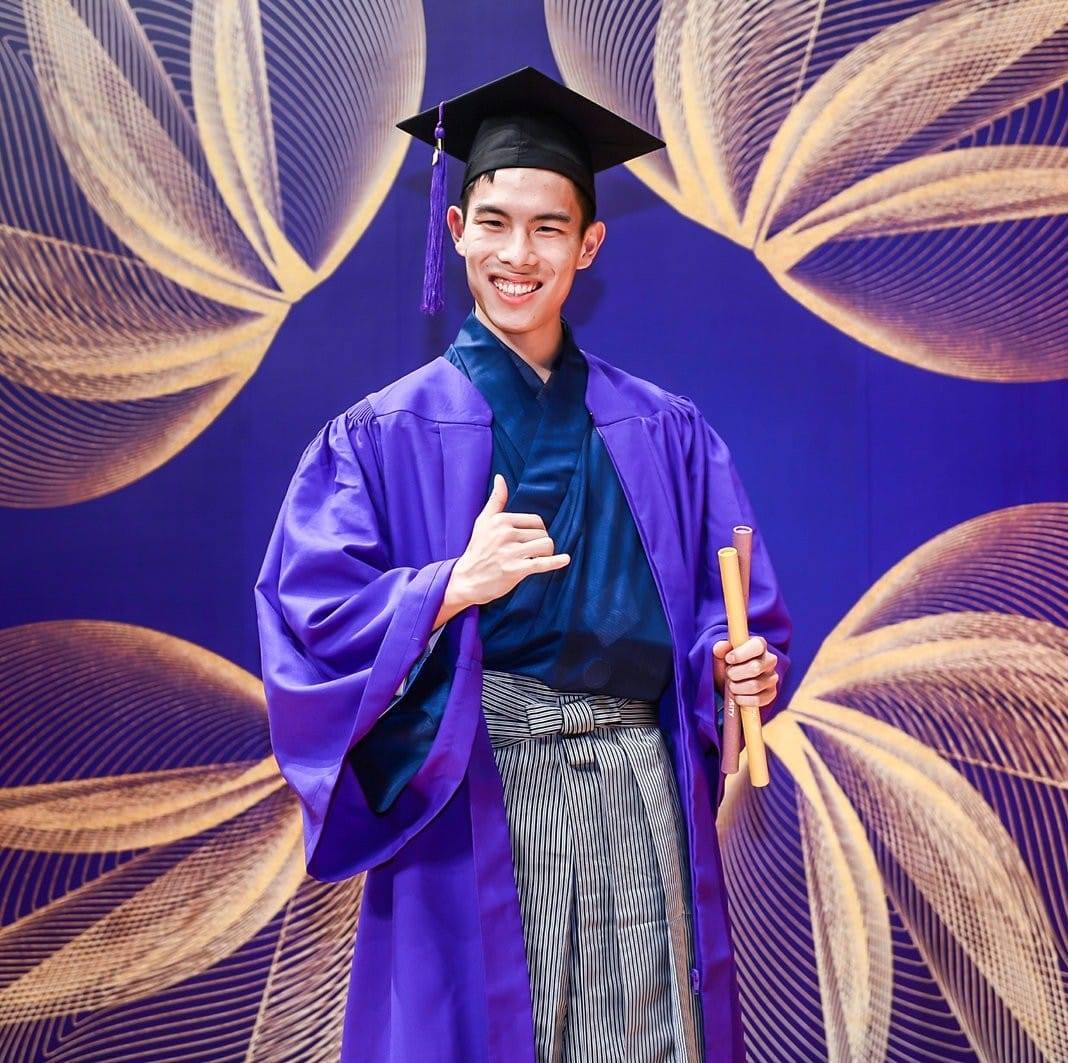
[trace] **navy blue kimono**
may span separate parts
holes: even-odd
[[[480,607],[479,626],[485,668],[534,676],[559,690],[658,700],[671,681],[671,642],[667,623],[648,561],[616,471],[584,403],[588,369],[567,322],[562,319],[563,337],[547,382],[471,312],[444,357],[473,382],[492,409],[492,464],[486,495],[497,472],[508,484],[507,511],[539,514],[553,540],[555,553],[569,553],[571,560],[564,568],[525,577],[509,593]],[[452,678],[434,639],[417,661],[388,710],[350,754],[354,768],[377,809],[387,809],[429,753]]]

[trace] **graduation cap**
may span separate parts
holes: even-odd
[[[442,307],[442,247],[446,193],[445,156],[450,155],[466,163],[462,188],[487,171],[512,167],[529,167],[555,171],[573,180],[596,207],[594,173],[666,146],[662,140],[529,65],[397,123],[398,128],[435,148],[432,164],[431,201],[424,278],[422,311],[433,314]]]

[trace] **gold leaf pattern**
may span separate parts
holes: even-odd
[[[719,824],[752,1058],[1058,1060],[1068,1047],[1066,836],[1068,759],[1068,505],[1045,503],[991,513],[949,530],[906,557],[868,591],[827,638],[791,703],[765,731],[775,765],[772,787],[756,793],[743,772],[729,781]],[[191,1013],[210,1015],[195,1034],[205,1058],[237,1049],[253,1057],[331,1058],[339,1043],[362,878],[327,888],[304,877],[299,812],[270,755],[258,681],[189,643],[125,625],[78,622],[31,625],[0,633],[0,697],[11,710],[0,719],[0,770],[12,784],[0,794],[0,879],[13,920],[0,930],[0,1051],[15,1055],[28,1041],[62,1044],[58,1059],[104,1058],[135,1029],[140,1059],[166,1059],[169,1033]]]
[[[202,1040],[206,1059],[241,1053],[250,1058],[337,1058],[363,877],[328,887],[305,876],[301,813],[270,752],[261,683],[242,670],[192,644],[138,627],[85,621],[36,624],[0,632],[0,775],[12,784],[0,791],[0,885],[9,922],[0,929],[0,1057],[21,1059],[28,1043],[55,1044],[55,1059],[117,1058],[105,1047],[135,1031],[139,1060],[166,1059],[189,1013],[208,1008],[211,1016],[190,1041]]]
[[[67,504],[106,493],[147,473],[185,446],[218,414],[254,372],[293,303],[330,275],[366,229],[394,180],[408,141],[388,116],[415,108],[421,95],[425,46],[421,4],[411,0],[305,6],[290,0],[169,0],[151,12],[135,11],[127,0],[0,0],[0,97],[13,102],[0,110],[0,424],[0,504],[25,507]]]
[[[1068,1058],[1068,906],[1063,855],[1068,848],[1068,504],[1039,504],[998,511],[952,528],[905,558],[872,587],[827,638],[787,709],[770,722],[765,735],[775,761],[772,787],[757,795],[741,773],[729,780],[720,821],[752,1053],[755,1059],[778,1059],[787,1043],[825,1059],[948,1059],[969,1050],[983,1059],[1048,1060]],[[801,1007],[769,1012],[766,1001],[795,999]]]
[[[668,147],[627,165],[649,187],[687,217],[751,249],[788,294],[841,330],[891,357],[946,374],[997,381],[1048,381],[1068,374],[1068,10],[1061,0],[913,0],[864,4],[794,0],[773,4],[723,0],[544,0],[554,54],[567,83],[661,134]]]

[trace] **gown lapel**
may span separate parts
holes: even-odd
[[[595,431],[601,436],[621,484],[659,591],[666,618],[675,637],[686,629],[686,617],[679,612],[691,599],[691,588],[686,584],[683,566],[676,560],[685,556],[676,508],[666,490],[661,455],[650,436],[645,420],[609,378],[599,359],[584,355],[588,370],[585,404],[591,415]]]

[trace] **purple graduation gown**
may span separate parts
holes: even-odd
[[[529,982],[502,790],[481,709],[481,655],[477,605],[458,613],[442,631],[453,676],[444,713],[428,757],[385,814],[370,809],[345,754],[372,726],[427,643],[454,564],[467,545],[474,519],[485,503],[491,458],[491,410],[475,386],[442,356],[372,394],[324,426],[300,459],[268,547],[255,593],[272,745],[282,773],[301,801],[308,872],[328,882],[367,871],[344,1026],[343,1061],[536,1063]],[[671,754],[690,847],[696,962],[690,978],[703,1008],[706,1060],[744,1060],[739,1003],[715,817],[722,790],[711,647],[727,634],[715,550],[730,542],[734,524],[756,522],[727,448],[692,403],[583,351],[589,366],[586,403],[621,480],[657,584],[673,641],[673,678],[660,701],[660,719]],[[779,657],[781,692],[792,626],[760,534],[754,537],[749,608],[751,632],[763,635]]]

